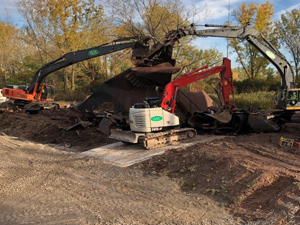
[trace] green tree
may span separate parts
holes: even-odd
[[[5,86],[13,81],[18,80],[18,75],[22,69],[23,65],[23,59],[26,54],[30,54],[30,46],[26,45],[23,40],[24,40],[24,34],[21,29],[16,28],[16,25],[9,21],[0,21],[0,78],[0,82],[1,86]]]
[[[52,60],[57,58],[65,53],[81,49],[86,47],[85,39],[90,44],[94,41],[95,33],[94,29],[99,30],[99,22],[103,17],[103,9],[100,5],[96,5],[94,0],[84,1],[86,0],[20,0],[18,3],[18,8],[20,12],[26,20],[28,25],[26,28],[27,33],[31,38],[30,42],[36,46],[39,52],[40,60],[41,65]],[[63,75],[64,90],[68,90],[70,85],[71,90],[75,90],[75,86],[76,74],[79,70],[76,65],[65,69]],[[100,40],[96,45],[95,42],[92,46],[101,44]],[[62,73],[60,70],[58,73]]]
[[[272,46],[277,46],[278,44],[273,30],[274,26],[272,22],[272,18],[274,13],[273,7],[274,6],[267,1],[265,4],[256,4],[252,3],[248,5],[244,3],[238,8],[240,9],[233,12],[233,16],[235,20],[239,26],[245,26],[249,23],[257,30],[261,32],[264,37],[274,45]],[[247,42],[241,42],[235,39],[230,39],[230,47],[236,52],[238,57],[237,61],[243,69],[247,78],[264,77],[267,73],[267,68],[269,61],[258,52],[256,48]]]
[[[296,76],[296,80],[299,81],[300,60],[300,44],[299,40],[300,26],[300,13],[299,9],[294,9],[290,12],[287,11],[287,12],[281,15],[281,19],[277,21],[276,22],[276,29],[279,39],[279,41],[286,49],[291,55],[293,59],[294,65],[294,71]]]

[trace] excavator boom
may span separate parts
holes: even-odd
[[[278,93],[279,93],[275,100],[275,107],[279,109],[290,109],[288,101],[285,97],[287,92],[291,89],[296,87],[294,80],[294,74],[292,68],[290,64],[282,53],[277,49],[258,31],[248,25],[243,27],[222,25],[210,25],[206,24],[205,27],[212,28],[214,29],[197,30],[196,25],[192,24],[189,28],[185,28],[172,31],[167,34],[165,42],[172,45],[174,41],[178,41],[182,37],[189,35],[201,37],[214,37],[235,38],[248,41],[251,45],[255,47],[260,53],[272,63],[278,71],[281,77],[281,85]],[[299,106],[296,106],[297,110],[300,110],[300,98],[299,100]],[[296,108],[292,106],[293,110]]]
[[[173,113],[175,112],[176,100],[176,92],[183,87],[194,82],[198,81],[217,73],[220,73],[221,80],[219,84],[222,91],[222,94],[225,106],[230,106],[235,107],[229,100],[230,96],[233,92],[233,83],[231,67],[231,63],[228,58],[224,58],[222,66],[216,66],[212,68],[208,69],[209,65],[206,65],[199,68],[190,72],[186,73],[174,80],[167,84],[164,91],[161,106],[162,108]]]
[[[38,101],[53,101],[54,94],[51,95],[51,98],[42,98],[42,92],[45,91],[45,85],[43,82],[46,76],[56,71],[74,64],[97,57],[125,49],[134,47],[138,41],[138,37],[132,37],[128,38],[114,40],[113,42],[94,47],[88,49],[80,50],[68,53],[44,65],[37,71],[32,81],[29,86],[20,86],[10,85],[3,88],[3,96],[11,99],[18,100],[25,102]]]
[[[47,75],[61,69],[80,62],[111,53],[126,49],[131,48],[137,43],[138,37],[131,37],[133,38],[119,39],[114,41],[110,43],[108,43],[98,46],[87,49],[70,52],[46,64],[37,71],[31,83],[27,89],[28,93],[32,93],[34,89],[36,82],[39,87]],[[131,42],[123,42],[129,40]]]

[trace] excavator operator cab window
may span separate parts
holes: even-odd
[[[132,107],[137,108],[154,108],[161,107],[161,98],[159,97],[147,97],[145,98],[143,103],[137,103]]]
[[[55,86],[51,85],[47,85],[47,98],[50,99],[54,99],[55,95]]]
[[[300,95],[299,97],[300,91],[299,94],[297,90],[290,90],[289,92],[288,90],[287,97],[287,106],[297,106],[295,105],[299,106],[298,105],[300,106],[299,99]]]
[[[161,98],[159,97],[147,97],[143,100],[148,103],[150,108],[154,108],[161,107]]]

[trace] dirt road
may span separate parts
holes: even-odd
[[[235,224],[234,220],[216,202],[203,195],[193,194],[187,194],[181,191],[178,185],[168,177],[147,174],[140,170],[112,166],[95,159],[78,157],[77,153],[63,151],[44,145],[23,141],[7,136],[0,136],[0,150],[1,154],[0,163],[0,224],[212,224]]]

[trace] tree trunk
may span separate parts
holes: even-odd
[[[71,70],[72,70],[71,73],[71,90],[74,91],[75,91],[75,74],[74,65],[72,65]]]
[[[68,76],[65,72],[64,74],[64,91],[66,92],[68,89]]]

